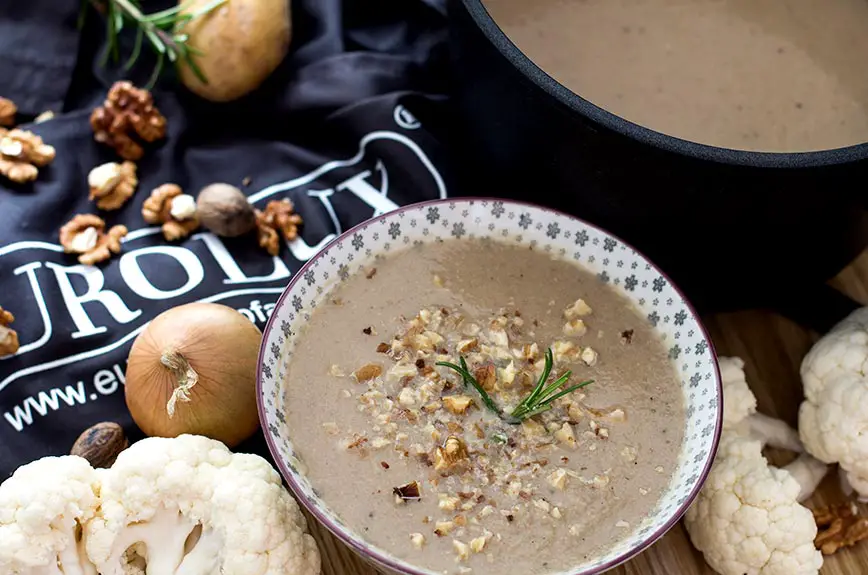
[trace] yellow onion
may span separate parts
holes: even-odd
[[[126,403],[133,419],[142,431],[149,436],[174,437],[185,433],[203,435],[220,441],[231,447],[236,445],[253,434],[259,426],[255,390],[256,368],[261,338],[261,331],[243,315],[224,305],[209,303],[192,303],[170,309],[157,316],[135,340],[128,359],[125,390]]]

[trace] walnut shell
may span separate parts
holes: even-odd
[[[207,186],[200,191],[197,198],[197,211],[200,223],[206,228],[220,236],[227,237],[234,237],[242,235],[252,230],[256,224],[256,219],[254,209],[245,196],[238,188],[224,183],[215,183]]]
[[[108,468],[114,463],[118,455],[130,445],[125,435],[123,429],[119,424],[112,422],[103,422],[90,427],[81,434],[75,442],[70,452],[71,455],[79,456],[85,459],[95,468]]]

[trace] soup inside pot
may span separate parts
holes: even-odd
[[[549,75],[587,100],[623,118],[668,135],[714,146],[753,151],[796,152],[839,148],[868,141],[868,2],[861,0],[529,0],[483,0],[487,9],[512,42]]]

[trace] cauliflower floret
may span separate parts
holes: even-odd
[[[733,357],[720,357],[719,366],[725,400],[723,404],[723,424],[725,429],[734,428],[744,420],[756,412],[756,398],[748,386],[743,368],[745,363],[741,358]]]
[[[755,439],[759,439],[766,445],[801,453],[803,449],[798,433],[783,421],[756,412],[756,399],[748,385],[744,371],[744,361],[736,357],[720,357],[719,362],[724,397],[723,420],[723,428]]]
[[[839,323],[815,344],[802,361],[801,372],[806,399],[816,403],[819,395],[828,384],[836,379],[838,375],[851,374],[868,379],[868,307],[864,307],[856,311]]]
[[[99,505],[99,484],[97,474],[86,460],[75,456],[47,457],[21,467],[7,480],[0,485],[0,573],[18,575],[96,575],[96,570],[87,558],[81,539],[81,526],[93,517]]]
[[[862,431],[868,423],[868,412],[865,408],[868,403],[868,379],[851,374],[837,374],[834,379],[826,384],[821,392],[815,395],[813,401],[806,400],[800,407],[799,424],[802,440],[808,452],[826,463],[839,463],[850,484],[855,487],[862,497],[868,496],[868,492],[861,488],[868,480],[868,437]]]
[[[822,557],[812,544],[817,531],[811,511],[797,503],[801,487],[789,472],[768,466],[761,452],[762,442],[743,438],[733,438],[726,443],[724,452],[720,453],[700,494],[685,516],[685,523],[694,546],[701,550],[710,566],[723,575],[803,575],[816,574],[823,563]]]
[[[87,525],[87,551],[102,575],[124,575],[130,573],[130,548],[135,549],[139,564],[146,555],[149,573],[196,575],[209,575],[220,572],[244,575],[317,575],[320,571],[320,555],[296,503],[281,485],[280,477],[268,463],[258,456],[232,453],[221,443],[204,437],[183,435],[175,439],[151,438],[140,441],[121,453],[112,468],[99,471],[102,482],[102,512]]]
[[[868,424],[868,364],[868,306],[854,312],[818,341],[804,358],[801,368],[805,399],[800,408],[799,421],[800,436],[808,452],[826,463],[839,463],[844,483],[855,488],[862,500],[868,499],[868,434],[861,432]]]
[[[816,575],[824,560],[813,544],[817,531],[811,511],[799,504],[813,492],[826,473],[827,465],[804,453],[784,469],[770,467],[761,452],[766,444],[802,452],[797,434],[784,422],[756,413],[756,400],[747,383],[743,370],[744,362],[737,358],[719,358],[724,396],[724,426],[716,458],[708,478],[696,500],[685,515],[685,524],[694,546],[702,552],[710,566],[723,575]]]

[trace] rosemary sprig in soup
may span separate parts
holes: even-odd
[[[496,404],[483,387],[469,371],[465,360],[463,356],[459,358],[460,365],[445,361],[437,362],[436,365],[449,368],[457,372],[462,378],[465,386],[470,385],[475,388],[487,408],[509,423],[518,424],[527,419],[551,409],[555,400],[593,383],[593,380],[587,380],[564,389],[560,388],[568,382],[572,374],[571,370],[566,372],[550,384],[546,385],[553,366],[553,357],[551,347],[545,351],[545,365],[542,373],[535,387],[511,412],[507,413]]]

